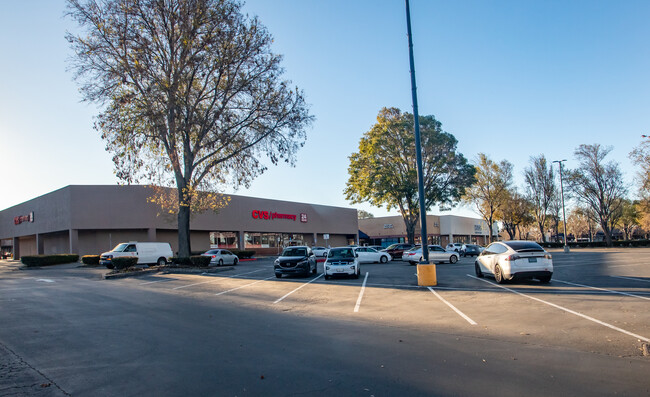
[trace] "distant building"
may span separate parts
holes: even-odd
[[[450,215],[427,215],[427,232],[429,244],[438,244],[445,246],[452,242],[485,245],[489,242],[489,229],[486,222],[481,219]],[[359,220],[359,228],[363,235],[362,243],[370,245],[380,245],[385,247],[393,243],[406,242],[407,234],[405,225],[402,216],[391,216]],[[421,242],[421,229],[418,222],[415,232],[416,244]],[[496,222],[493,227],[493,237],[498,237],[498,228]]]
[[[135,241],[152,241],[169,242],[174,252],[179,249],[176,217],[159,217],[157,205],[147,202],[153,190],[145,186],[114,186],[68,186],[4,210],[0,211],[0,240],[3,252],[13,252],[16,259],[23,255],[73,253],[81,255],[96,254],[109,250],[120,242]],[[193,217],[190,224],[191,246],[193,252],[204,251],[212,247],[253,250],[262,255],[276,255],[286,245],[344,245],[356,243],[358,239],[357,213],[355,209],[230,195],[230,204],[217,213],[208,211]]]

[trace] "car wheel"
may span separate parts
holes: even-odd
[[[551,281],[552,275],[547,275],[549,276],[545,276],[539,277],[539,281],[542,283],[549,283]]]
[[[317,266],[316,266],[312,269],[311,273],[313,274],[317,274]]]
[[[387,263],[388,261],[388,257],[386,256],[381,256],[380,261],[380,263]]]
[[[157,264],[158,266],[162,266],[166,265],[167,262],[166,259],[161,257],[161,258],[158,259]]]
[[[478,263],[476,261],[475,264],[475,273],[477,277],[482,278],[485,276],[483,274]]]
[[[238,263],[238,258],[234,258],[233,262],[233,266],[236,266]]]
[[[329,275],[325,274],[324,278],[326,279],[324,280],[329,280],[330,278],[330,276]]]
[[[282,276],[282,274],[280,273],[275,273],[276,278],[281,278]]]
[[[499,265],[496,265],[494,272],[495,280],[496,282],[500,284],[504,283],[505,279],[504,279],[502,271]]]
[[[223,259],[219,259],[218,264],[218,266],[223,266]]]
[[[455,255],[451,255],[449,259],[449,262],[452,264],[456,263],[458,261],[458,257]]]
[[[359,275],[360,271],[359,269],[354,275],[353,277],[356,279],[358,279],[360,274]]]

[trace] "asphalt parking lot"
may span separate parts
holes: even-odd
[[[555,272],[550,284],[522,280],[499,285],[489,278],[475,278],[472,258],[462,258],[458,263],[437,265],[437,287],[417,287],[416,268],[400,261],[363,265],[360,279],[323,280],[321,262],[316,276],[275,279],[272,258],[246,262],[216,274],[158,274],[114,280],[101,280],[104,269],[87,269],[69,265],[47,269],[19,270],[10,262],[0,262],[0,346],[2,362],[24,365],[19,382],[0,375],[0,395],[5,391],[26,390],[47,395],[377,395],[650,395],[650,357],[643,355],[643,343],[650,343],[650,248],[553,252]],[[32,389],[23,388],[28,380]]]

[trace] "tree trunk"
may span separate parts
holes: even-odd
[[[407,242],[411,244],[415,244],[415,228],[417,221],[417,216],[415,219],[411,219],[411,217],[407,215],[402,217],[404,218],[403,219],[405,224],[407,235]]]
[[[189,257],[191,254],[190,231],[190,206],[183,190],[184,189],[179,189],[178,196],[179,200],[178,223],[178,245],[179,249],[178,253],[178,257]]]
[[[543,223],[539,222],[538,223],[539,229],[541,234],[542,242],[545,243],[546,243],[546,239],[544,227]]]
[[[611,247],[613,246],[612,241],[612,234],[608,224],[608,222],[601,221],[601,226],[602,226],[605,237],[607,247]]]

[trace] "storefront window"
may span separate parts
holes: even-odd
[[[304,245],[304,239],[302,234],[271,233],[259,233],[247,232],[245,235],[245,249],[264,248],[271,248],[291,246]]]
[[[238,244],[237,233],[233,232],[210,232],[210,245],[214,247],[215,246],[218,248],[222,248],[239,249]]]

